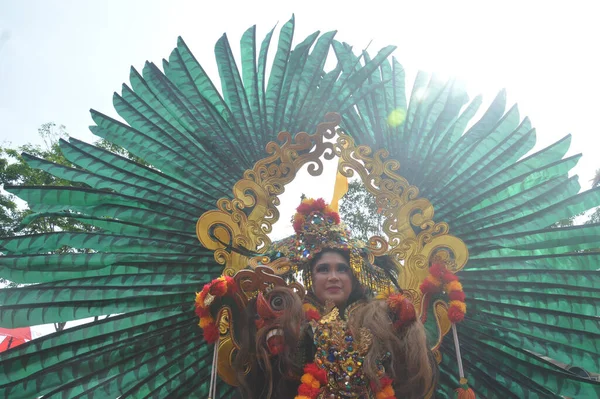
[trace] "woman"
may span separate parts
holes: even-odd
[[[303,200],[294,219],[295,235],[273,245],[272,258],[286,258],[290,261],[296,276],[300,274],[308,292],[302,305],[305,318],[292,316],[298,312],[299,301],[293,299],[294,295],[278,289],[268,294],[266,300],[261,294],[247,309],[247,326],[255,322],[257,329],[248,328],[236,361],[243,398],[294,398],[301,399],[324,398],[423,398],[430,390],[436,381],[436,366],[428,349],[423,326],[416,316],[413,305],[398,291],[394,292],[389,288],[398,279],[394,264],[384,258],[374,259],[362,242],[350,238],[348,230],[339,222],[339,216],[322,200]],[[258,309],[277,302],[283,304],[280,310],[281,320],[265,328],[265,320],[275,320],[277,311]],[[256,365],[247,375],[248,363]],[[270,312],[274,317],[261,316]]]

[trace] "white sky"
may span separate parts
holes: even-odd
[[[412,78],[419,69],[464,81],[472,98],[481,92],[489,103],[501,87],[507,89],[510,103],[519,102],[522,117],[528,114],[537,130],[539,149],[571,132],[574,136],[570,154],[583,152],[584,156],[575,170],[586,190],[595,170],[600,167],[599,127],[596,118],[600,104],[600,59],[598,55],[600,30],[594,1],[437,1],[411,0],[354,2],[326,0],[278,1],[194,1],[112,0],[108,1],[0,0],[0,142],[10,141],[15,145],[39,141],[36,128],[48,121],[65,124],[70,135],[88,141],[95,140],[86,127],[92,123],[87,109],[93,108],[113,116],[112,95],[128,78],[130,64],[140,70],[147,59],[159,64],[175,48],[177,36],[181,35],[203,65],[216,77],[213,49],[218,38],[226,31],[235,50],[243,31],[257,23],[259,39],[279,21],[279,26],[296,13],[296,39],[302,39],[314,31],[338,30],[337,38],[350,43],[359,51],[373,41],[369,48],[372,53],[387,44],[398,45],[396,56]]]
[[[0,113],[0,142],[9,141],[16,145],[38,140],[37,127],[50,121],[66,125],[70,135],[89,141],[94,140],[87,127],[91,122],[89,107],[115,116],[111,103],[112,91],[120,91],[120,85],[128,80],[129,65],[141,69],[147,59],[159,64],[175,46],[177,36],[181,35],[209,72],[215,72],[213,49],[217,39],[226,31],[235,49],[243,30],[257,23],[259,39],[279,20],[279,26],[295,12],[297,24],[296,38],[302,38],[316,30],[338,30],[338,38],[362,49],[372,40],[369,50],[374,51],[388,44],[398,45],[396,55],[412,79],[418,69],[456,77],[465,82],[471,96],[482,93],[489,102],[500,88],[507,88],[510,103],[518,102],[523,116],[529,115],[538,133],[538,144],[547,145],[570,133],[574,134],[571,153],[584,152],[584,157],[576,169],[583,187],[587,188],[595,170],[600,167],[600,157],[592,153],[598,150],[600,141],[596,117],[600,104],[600,61],[598,54],[600,31],[592,1],[559,2],[507,1],[371,1],[361,3],[304,0],[293,2],[271,1],[114,1],[0,0]]]

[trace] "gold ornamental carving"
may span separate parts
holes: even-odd
[[[266,157],[257,162],[234,186],[231,198],[222,198],[217,203],[217,209],[206,212],[198,220],[196,230],[198,238],[205,247],[214,251],[215,260],[224,266],[224,275],[234,276],[236,272],[249,267],[254,270],[268,264],[274,277],[289,272],[291,265],[282,261],[270,263],[263,257],[251,258],[231,248],[241,248],[259,254],[264,253],[272,243],[268,236],[279,217],[279,197],[284,191],[286,185],[294,180],[298,171],[305,165],[312,176],[319,176],[323,170],[323,161],[339,157],[339,172],[348,177],[358,175],[369,193],[373,196],[384,218],[383,235],[370,238],[367,244],[375,255],[389,254],[399,269],[399,284],[413,302],[418,313],[422,315],[429,310],[423,308],[423,299],[419,287],[428,274],[428,268],[433,260],[443,261],[448,269],[453,272],[461,271],[468,259],[468,250],[463,241],[449,233],[448,223],[434,221],[434,208],[428,199],[419,197],[419,189],[401,175],[401,163],[390,158],[387,150],[381,149],[374,151],[370,147],[356,144],[353,139],[338,128],[341,121],[338,114],[327,114],[324,122],[318,125],[315,133],[299,132],[294,137],[288,132],[279,133],[277,142],[269,142],[266,146]],[[433,311],[439,334],[432,347],[436,350],[450,328],[446,310],[447,304],[436,300]],[[224,351],[231,357],[231,346]]]

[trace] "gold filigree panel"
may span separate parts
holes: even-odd
[[[282,144],[269,142],[266,147],[267,157],[257,162],[252,170],[247,170],[242,179],[237,182],[233,189],[233,199],[221,198],[216,205],[218,209],[204,213],[197,223],[196,230],[198,238],[205,247],[215,251],[215,258],[218,263],[225,265],[224,274],[232,276],[237,271],[247,267],[248,257],[227,249],[227,246],[242,247],[255,252],[262,253],[267,249],[271,242],[267,234],[272,231],[272,225],[279,219],[279,213],[276,207],[279,203],[278,196],[284,192],[285,186],[293,180],[302,166],[308,163],[308,172],[315,177],[323,172],[323,158],[329,160],[335,156],[332,142],[325,141],[335,136],[340,117],[336,114],[327,114],[324,123],[319,124],[316,133],[310,134],[303,132],[297,133],[293,139],[289,132],[279,132],[278,139]]]
[[[207,248],[215,251],[215,260],[224,266],[224,274],[232,276],[249,265],[254,269],[262,263],[231,250],[231,247],[244,248],[257,253],[264,253],[271,243],[268,236],[279,217],[277,205],[286,185],[293,181],[298,171],[308,163],[308,173],[316,177],[323,172],[323,159],[328,160],[339,157],[339,172],[348,177],[358,174],[367,189],[374,197],[384,217],[383,230],[385,237],[372,237],[368,244],[375,255],[389,254],[399,267],[399,284],[413,301],[420,315],[425,311],[419,286],[428,274],[428,268],[434,259],[442,260],[450,271],[456,272],[462,269],[468,260],[468,251],[464,242],[449,233],[449,227],[446,223],[434,221],[434,209],[430,201],[419,196],[419,189],[401,175],[401,165],[397,160],[389,159],[389,153],[384,149],[374,151],[368,146],[356,145],[353,139],[338,129],[340,118],[338,114],[328,114],[313,134],[303,132],[296,134],[293,140],[289,131],[278,134],[278,142],[269,142],[266,147],[266,157],[256,163],[253,169],[246,171],[241,179],[233,186],[233,199],[223,198],[218,201],[217,208],[202,215],[197,223],[196,229],[199,240]],[[434,310],[440,336],[435,348],[447,332],[449,323],[443,304],[436,302]],[[288,263],[273,263],[273,274],[283,274],[290,270]]]

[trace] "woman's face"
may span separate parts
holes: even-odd
[[[352,277],[351,270],[345,258],[340,254],[336,252],[325,252],[316,262],[312,268],[313,284],[313,289],[317,298],[321,303],[325,304],[327,300],[333,301],[337,307],[345,305],[352,291]]]

